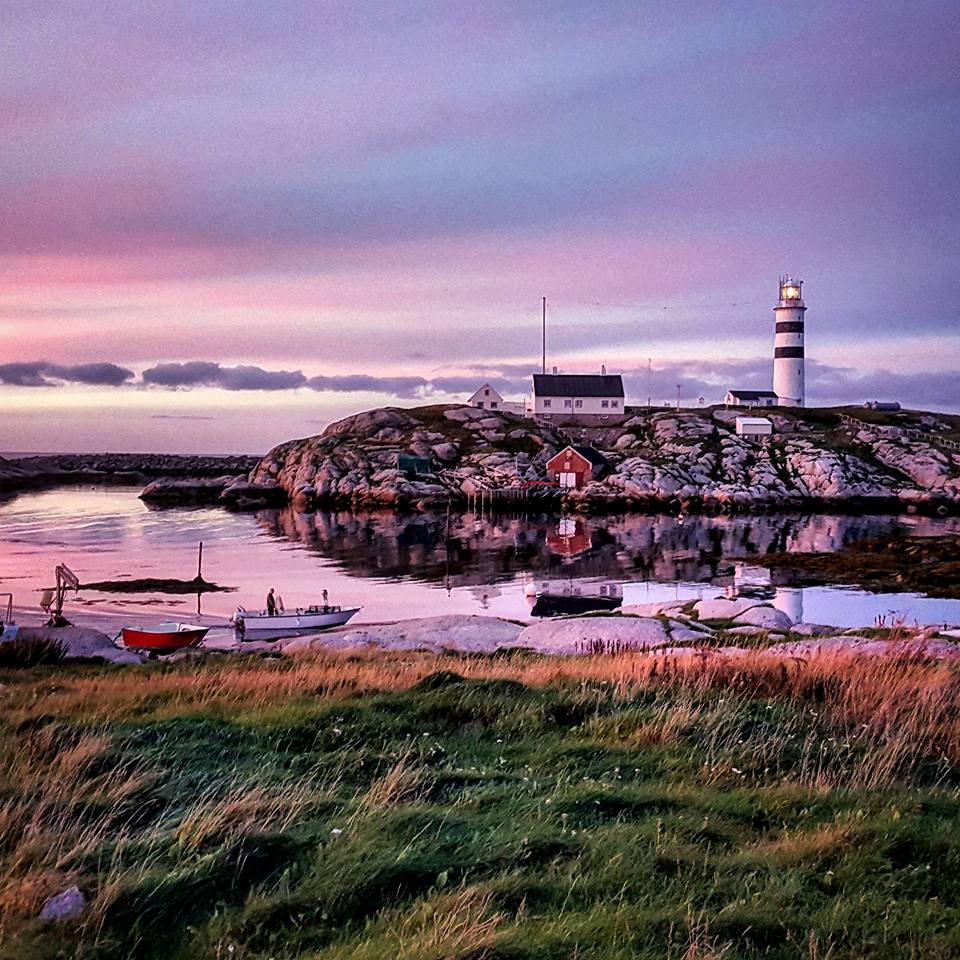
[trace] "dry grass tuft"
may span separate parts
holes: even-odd
[[[397,761],[386,774],[374,781],[360,800],[358,812],[386,809],[396,805],[416,800],[424,784],[424,770],[422,766],[413,762],[409,756],[404,756]]]
[[[0,935],[12,918],[35,915],[44,899],[77,881],[79,874],[76,864],[95,853],[107,837],[117,834],[128,800],[153,781],[153,773],[129,764],[107,764],[108,742],[105,737],[89,734],[70,737],[52,727],[4,737],[0,746],[0,853]],[[97,809],[96,817],[89,814],[91,807]]]
[[[498,928],[508,920],[507,914],[493,910],[493,893],[476,887],[467,887],[434,897],[416,905],[412,910],[405,910],[387,918],[394,931],[388,937],[370,942],[355,955],[359,957],[380,957],[385,956],[423,960],[453,960],[460,957],[482,957],[494,943]]]

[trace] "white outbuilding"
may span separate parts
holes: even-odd
[[[725,405],[729,407],[776,407],[779,402],[778,395],[772,391],[732,389],[728,391],[725,397]]]
[[[505,400],[501,394],[488,383],[484,383],[468,400],[469,405],[476,408],[522,415],[525,411],[526,405],[522,402]]]
[[[763,437],[772,436],[773,432],[773,424],[767,417],[737,417],[735,421],[736,433],[741,436],[750,437]]]
[[[484,409],[496,410],[501,409],[504,399],[501,394],[497,391],[488,383],[484,383],[468,400],[468,404],[473,407]]]

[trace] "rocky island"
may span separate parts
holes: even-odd
[[[459,508],[478,498],[492,503],[537,497],[569,511],[656,510],[702,511],[823,509],[871,512],[909,510],[949,513],[960,511],[960,417],[910,412],[884,414],[858,409],[780,409],[770,415],[774,436],[757,440],[738,435],[734,424],[740,412],[717,407],[693,411],[637,410],[620,425],[583,427],[556,426],[510,414],[459,405],[437,405],[410,409],[382,408],[360,413],[329,425],[320,435],[281,443],[262,458],[125,454],[60,455],[0,461],[0,491],[11,492],[64,483],[89,482],[146,483],[142,499],[157,504],[216,503],[239,510],[290,504],[301,510],[332,506],[360,509],[424,510],[452,504]],[[605,469],[583,488],[561,491],[545,483],[547,460],[568,445],[593,447],[606,459]]]
[[[469,499],[525,497],[545,491],[566,509],[587,512],[639,509],[671,509],[687,511],[769,510],[806,508],[871,511],[924,510],[945,513],[960,510],[960,454],[954,450],[960,418],[936,414],[904,413],[881,415],[855,408],[845,410],[783,409],[771,414],[775,435],[760,440],[738,436],[734,424],[739,412],[716,407],[693,411],[637,411],[620,426],[557,427],[510,414],[457,405],[374,409],[334,423],[318,436],[283,443],[271,450],[248,474],[223,483],[216,496],[229,505],[256,505],[286,501],[303,510],[333,505],[364,509],[432,509],[442,504],[465,505]],[[547,459],[568,445],[588,445],[602,453],[608,467],[582,489],[561,492],[544,486]],[[161,480],[143,493],[146,499],[176,498],[178,485]]]

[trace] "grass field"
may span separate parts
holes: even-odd
[[[516,958],[949,958],[960,954],[960,671],[946,664],[841,659],[772,663],[760,656],[684,664],[635,655],[550,659],[522,654],[494,657],[366,654],[291,660],[241,659],[138,669],[38,667],[0,672],[0,957],[323,958]],[[35,919],[46,897],[76,883],[91,902],[80,918],[55,926]]]

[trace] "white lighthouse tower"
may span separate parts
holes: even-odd
[[[804,406],[805,398],[804,319],[806,309],[802,296],[802,281],[797,281],[787,276],[781,276],[779,283],[779,300],[775,310],[776,327],[773,388],[780,406]]]

